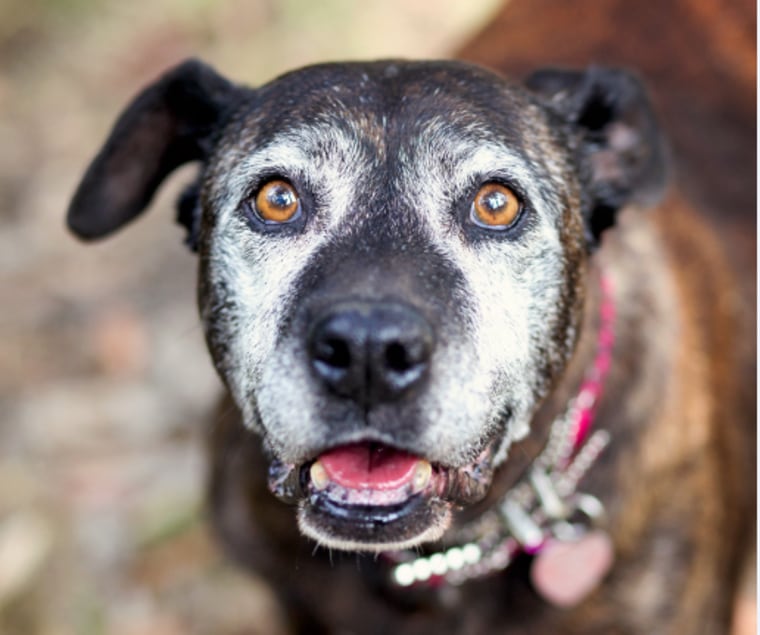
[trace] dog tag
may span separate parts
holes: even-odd
[[[606,532],[599,530],[592,530],[573,541],[550,540],[535,557],[531,569],[531,580],[536,591],[548,602],[563,608],[569,608],[578,604],[596,588],[610,570],[614,557],[612,541]]]

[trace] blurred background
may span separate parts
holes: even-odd
[[[747,229],[755,207],[753,124],[756,69],[752,2],[700,0],[632,4],[595,0],[594,11],[568,19],[562,2],[555,2],[556,37],[547,40],[531,28],[539,0],[513,4],[523,29],[501,20],[472,40],[503,3],[498,0],[363,0],[4,0],[0,0],[0,635],[249,635],[281,633],[281,619],[265,585],[232,567],[216,549],[203,516],[205,421],[221,390],[205,350],[195,308],[195,257],[181,244],[185,232],[174,223],[174,201],[195,168],[181,168],[162,188],[147,215],[103,243],[83,245],[66,232],[63,221],[69,197],[119,112],[141,87],[187,56],[201,57],[234,81],[256,85],[290,68],[321,61],[352,58],[449,56],[469,40],[464,55],[476,61],[494,59],[489,51],[495,45],[517,70],[535,68],[538,54],[571,64],[586,63],[583,33],[600,35],[601,63],[640,66],[652,87],[692,199],[717,212],[712,219],[731,240],[737,267],[754,272],[754,232]],[[749,589],[746,632],[754,632],[754,589]],[[622,6],[642,18],[639,24],[625,16]]]
[[[63,227],[69,195],[121,109],[144,84],[188,55],[201,57],[233,80],[255,85],[295,66],[334,59],[383,57],[438,57],[448,55],[489,18],[497,0],[450,3],[445,12],[436,0],[224,0],[0,0],[0,433],[0,635],[148,635],[277,633],[278,617],[263,586],[226,564],[208,536],[202,505],[205,466],[203,421],[221,390],[203,344],[195,308],[195,257],[182,246],[183,230],[173,223],[175,196],[194,174],[191,166],[173,176],[144,218],[116,236],[93,246],[78,243]]]

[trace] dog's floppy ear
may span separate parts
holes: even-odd
[[[592,67],[584,71],[549,69],[536,72],[525,82],[528,88],[541,96],[546,105],[561,116],[570,125],[578,144],[577,150],[585,192],[584,212],[587,230],[592,244],[596,244],[602,231],[613,224],[619,209],[630,203],[652,205],[659,197],[665,185],[665,150],[652,107],[641,83],[632,74],[621,70]]]
[[[208,66],[196,60],[188,60],[169,71],[137,96],[119,117],[103,147],[89,166],[71,202],[67,217],[68,227],[81,238],[90,239],[98,238],[116,230],[144,210],[162,181],[172,170],[189,161],[205,159],[212,148],[213,137],[221,121],[241,89],[220,76]]]

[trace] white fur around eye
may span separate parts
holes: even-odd
[[[222,203],[216,213],[208,275],[212,283],[234,290],[234,315],[227,316],[229,333],[227,369],[227,383],[248,424],[255,425],[257,406],[271,443],[280,448],[295,448],[296,453],[314,442],[317,434],[322,432],[318,415],[318,406],[303,387],[308,385],[307,369],[295,359],[298,353],[277,348],[278,328],[294,300],[292,295],[295,281],[310,261],[341,227],[349,213],[360,175],[356,168],[361,156],[356,140],[329,127],[307,127],[276,137],[272,142],[231,164],[215,187],[212,197]],[[319,187],[320,208],[303,211],[311,215],[304,231],[286,236],[257,232],[248,227],[239,214],[239,206],[260,174],[282,174]],[[330,158],[316,162],[313,156],[325,156]],[[328,147],[329,152],[315,150]]]
[[[437,369],[438,388],[423,397],[424,408],[438,424],[430,427],[426,444],[452,456],[459,456],[498,423],[505,395],[509,395],[512,421],[497,458],[502,461],[511,442],[527,436],[534,407],[534,392],[538,379],[534,356],[537,344],[548,340],[559,300],[563,276],[563,251],[557,228],[561,206],[558,200],[547,199],[533,166],[520,154],[505,146],[449,138],[446,123],[432,122],[426,134],[411,142],[403,158],[405,186],[402,191],[415,192],[415,208],[437,248],[464,276],[471,312],[462,320],[470,326],[464,339],[450,342],[440,354]],[[534,204],[531,228],[519,241],[483,240],[474,244],[464,239],[461,231],[452,228],[452,201],[460,198],[477,179],[496,173],[507,175],[521,186]],[[414,185],[425,181],[426,187],[421,190]],[[440,168],[445,162],[451,167],[447,170]]]

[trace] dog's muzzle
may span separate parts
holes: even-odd
[[[375,432],[368,427],[366,436],[354,434],[350,441],[329,443],[311,459],[299,465],[286,465],[274,460],[270,468],[269,488],[282,500],[299,504],[299,523],[302,531],[322,544],[335,548],[355,550],[385,550],[437,539],[449,525],[452,507],[474,502],[485,496],[491,480],[489,449],[470,465],[454,468],[432,463],[424,457],[393,446],[392,442],[378,442]],[[327,310],[317,313],[307,334],[308,360],[315,378],[329,399],[346,401],[365,414],[382,405],[414,400],[427,381],[435,345],[434,328],[416,308],[395,301],[347,301],[334,304]]]

